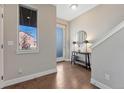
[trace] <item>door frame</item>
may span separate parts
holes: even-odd
[[[65,42],[66,38],[65,37],[66,25],[65,25],[58,23],[57,23],[56,27],[61,27],[63,30],[63,57],[57,58],[56,59],[57,62],[60,62],[65,60]]]
[[[4,5],[2,4],[0,5],[1,11],[2,11],[0,15],[1,19],[1,25],[0,38],[1,36],[0,40],[1,38],[0,43],[0,47],[1,51],[0,49],[1,53],[1,62],[0,60],[1,64],[0,62],[1,67],[0,72],[1,70],[0,74],[1,72],[0,79],[0,88],[3,88],[4,84],[3,83],[3,78],[2,80],[4,73],[4,52],[3,48],[4,42],[3,40],[4,36],[4,31],[3,33],[4,30],[3,25],[3,21],[4,9]]]

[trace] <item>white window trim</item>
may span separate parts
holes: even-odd
[[[29,53],[39,53],[39,31],[38,18],[39,14],[38,16],[39,13],[38,12],[37,10],[39,10],[35,8],[31,5],[26,5],[28,4],[24,5],[21,5],[22,6],[23,6],[27,8],[32,9],[37,11],[37,47],[35,50],[20,50],[19,47],[19,30],[18,32],[19,28],[19,8],[20,4],[19,6],[18,4],[17,6],[17,47],[16,54],[20,54]]]

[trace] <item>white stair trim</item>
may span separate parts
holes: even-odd
[[[92,78],[91,79],[91,83],[96,86],[102,89],[112,89],[112,88],[96,80]]]
[[[97,42],[93,44],[91,48],[93,49],[94,48],[100,44],[113,35],[119,31],[124,27],[124,21],[122,21],[122,22],[113,28],[110,32],[105,35],[104,36],[104,37],[97,41],[95,41]]]
[[[9,80],[3,82],[3,87],[4,87],[18,83],[22,82],[36,78],[46,75],[53,73],[56,73],[57,71],[56,67],[55,69],[52,69],[38,73],[26,76],[20,77],[15,79]]]

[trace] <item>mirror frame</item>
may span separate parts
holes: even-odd
[[[85,31],[81,30],[82,31],[78,31],[77,34],[77,43],[79,44],[83,44],[84,42],[87,38],[87,33]]]

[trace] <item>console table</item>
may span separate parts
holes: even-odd
[[[74,63],[77,61],[81,63],[84,63],[87,69],[89,69],[87,68],[91,69],[90,64],[90,54],[92,53],[86,52],[82,52],[72,51],[71,62],[72,63],[76,64]],[[77,54],[81,54],[83,56],[84,55],[85,56],[85,60],[81,60],[79,59],[79,55]]]

